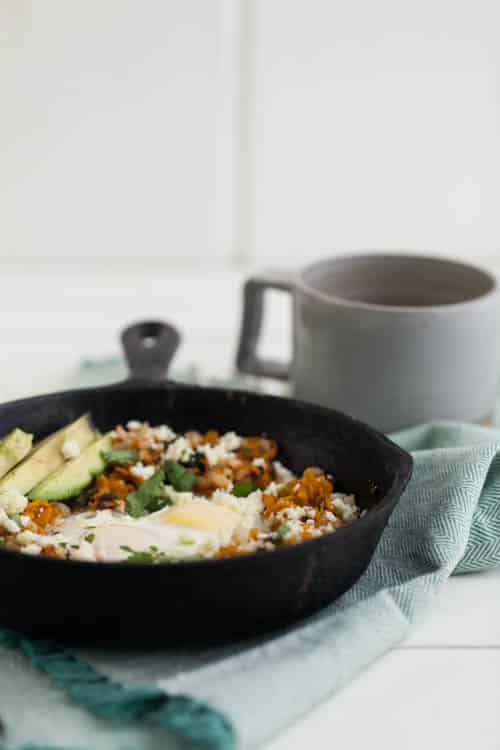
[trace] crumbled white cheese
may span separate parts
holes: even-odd
[[[150,465],[144,466],[142,462],[138,462],[133,466],[131,467],[130,471],[132,475],[145,480],[149,479],[156,472],[155,467]]]
[[[241,498],[238,498],[225,490],[217,489],[212,493],[211,500],[217,504],[226,505],[239,509],[240,503]]]
[[[257,457],[252,460],[252,464],[257,467],[267,468],[266,467],[266,461],[265,459],[261,457]]]
[[[186,438],[181,436],[168,446],[165,456],[166,460],[171,460],[177,462],[184,462],[188,461],[194,452],[190,443]]]
[[[276,475],[277,480],[283,484],[285,484],[292,481],[292,479],[296,479],[296,476],[279,461],[273,461],[273,468]]]
[[[354,495],[343,495],[339,493],[331,495],[332,504],[340,516],[343,521],[350,521],[357,518],[359,509],[356,504]]]
[[[72,440],[65,440],[61,448],[61,452],[65,460],[69,460],[77,458],[80,454],[80,449],[79,444]]]
[[[237,497],[221,490],[217,490],[212,494],[211,501],[217,505],[228,508],[238,513],[239,521],[234,533],[234,540],[240,543],[247,541],[249,533],[252,528],[262,528],[262,523],[260,515],[263,508],[262,495],[262,490],[258,489],[251,493],[246,497]]]
[[[220,442],[213,446],[206,444],[200,445],[197,449],[198,452],[203,454],[207,460],[209,466],[214,466],[233,457],[232,454]]]
[[[300,521],[291,519],[284,518],[283,522],[283,526],[287,527],[280,532],[280,536],[284,539],[292,539],[290,538],[300,537],[304,529],[304,525]]]
[[[15,488],[6,488],[0,492],[0,508],[4,510],[9,515],[23,512],[28,504],[28,499]]]
[[[55,541],[55,537],[46,536],[37,534],[28,530],[24,530],[19,533],[16,538],[16,542],[22,545],[30,545],[32,544],[39,545],[42,547],[52,543]]]
[[[141,429],[143,425],[143,423],[137,420],[129,420],[126,425],[127,429],[131,431],[135,431]]]
[[[277,483],[273,481],[268,485],[267,486],[264,490],[266,494],[270,494],[274,496],[277,496],[278,492],[279,492],[283,485],[281,483]]]
[[[283,522],[296,521],[300,521],[305,514],[306,516],[306,508],[299,506],[291,506],[276,512],[276,517]]]
[[[332,493],[332,499],[340,499],[346,504],[354,508],[357,508],[355,494],[350,494],[348,495],[344,493],[336,492],[338,493]]]
[[[224,446],[227,451],[235,451],[239,449],[241,442],[241,438],[233,431],[228,432],[221,436],[219,443]]]
[[[188,502],[199,499],[201,496],[196,496],[189,492],[182,492],[176,491],[172,486],[168,485],[165,488],[165,496],[172,504],[176,505]]]
[[[228,432],[223,435],[215,445],[205,444],[198,446],[197,451],[205,456],[210,467],[215,466],[220,463],[234,458],[234,453],[239,447],[241,443],[241,438],[233,432]]]
[[[37,555],[41,553],[42,549],[42,547],[36,544],[31,544],[21,548],[20,551],[25,554],[33,555]]]
[[[8,516],[4,509],[0,507],[0,528],[4,528],[8,532],[13,534],[17,534],[20,530],[19,525]]]
[[[177,435],[169,426],[164,424],[159,426],[152,429],[153,436],[158,440],[162,442],[171,442],[176,439]]]

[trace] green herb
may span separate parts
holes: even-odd
[[[189,537],[185,536],[181,536],[180,538],[179,536],[179,542],[183,545],[191,545],[195,543],[195,540]]]
[[[151,546],[149,551],[143,550],[136,550],[124,545],[119,548],[128,553],[127,562],[144,563],[155,563],[165,561],[169,559],[167,555],[158,551],[156,547]]]
[[[150,563],[154,564],[158,563],[167,562],[173,563],[190,561],[200,559],[200,555],[191,555],[180,559],[170,556],[166,553],[159,551],[157,547],[150,546],[149,550],[136,550],[124,545],[119,547],[128,554],[127,562],[142,563]]]
[[[65,549],[67,547],[67,543],[65,542],[59,542],[58,545],[63,548]]]
[[[168,499],[165,496],[165,472],[160,469],[148,479],[144,481],[138,489],[132,492],[127,496],[126,505],[126,510],[129,515],[136,518],[159,510],[169,503]]]
[[[87,526],[83,528],[85,528],[85,530],[92,530],[96,528],[96,526]]]
[[[85,541],[91,543],[93,542],[95,538],[95,534],[93,533],[86,535],[85,537]]]
[[[6,541],[4,537],[0,537],[0,545],[1,545],[5,544],[5,540]]]
[[[138,452],[133,449],[127,449],[123,450],[119,450],[100,453],[107,466],[116,464],[127,465],[134,464],[138,459]]]
[[[286,523],[282,523],[276,531],[277,539],[282,542],[285,537],[290,531],[290,526]]]
[[[144,551],[131,551],[127,559],[129,562],[142,563],[154,563],[154,557],[152,553]]]
[[[235,482],[233,488],[232,492],[234,496],[239,497],[246,497],[253,492],[259,488],[254,482],[250,481],[242,481],[240,482]]]
[[[196,482],[196,476],[182,465],[173,461],[166,461],[163,467],[166,483],[172,485],[177,492],[191,492]]]
[[[79,545],[70,545],[71,549],[79,549]]]

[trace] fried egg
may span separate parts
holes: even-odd
[[[228,544],[233,540],[246,538],[251,525],[259,525],[259,504],[254,502],[247,505],[223,502],[223,498],[216,498],[212,501],[199,497],[193,498],[138,519],[109,510],[82,513],[69,516],[58,527],[51,543],[64,545],[71,559],[107,562],[125,561],[138,553],[161,555],[161,559],[181,560],[196,557],[210,557],[222,546]]]

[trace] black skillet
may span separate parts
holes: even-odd
[[[266,433],[278,441],[281,461],[297,473],[309,466],[321,466],[337,477],[337,488],[356,492],[359,504],[369,512],[360,520],[329,535],[295,545],[241,557],[163,565],[89,563],[30,556],[0,548],[0,623],[27,633],[71,642],[152,645],[184,640],[230,639],[285,624],[319,609],[349,589],[366,569],[382,532],[411,475],[412,459],[408,454],[373,429],[341,413],[289,399],[232,390],[182,385],[163,379],[180,339],[177,331],[166,324],[152,322],[135,325],[124,332],[122,338],[131,378],[117,385],[64,392],[14,401],[0,406],[0,436],[17,426],[43,437],[89,410],[97,427],[104,431],[132,419],[148,420],[152,424],[169,423],[178,433],[188,429],[234,431],[245,436]]]

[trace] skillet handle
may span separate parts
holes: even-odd
[[[136,380],[149,381],[153,383],[165,380],[170,363],[180,343],[180,335],[176,328],[167,323],[159,321],[145,321],[131,325],[122,332],[121,339],[129,370],[129,379]]]

